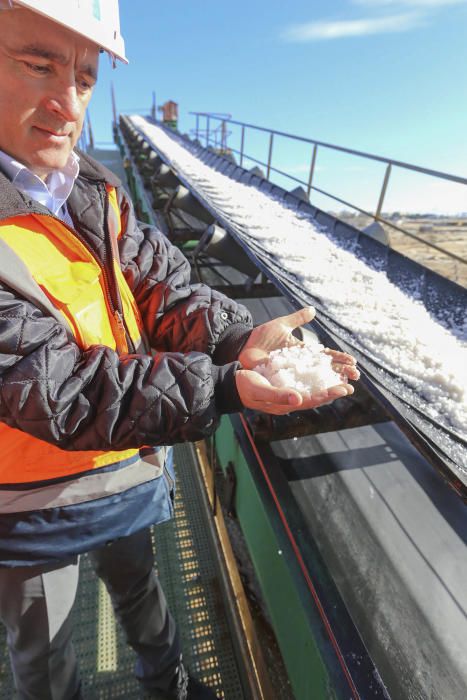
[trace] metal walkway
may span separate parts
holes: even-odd
[[[180,630],[185,661],[191,672],[214,689],[218,696],[227,700],[241,700],[245,697],[235,655],[235,646],[221,587],[216,556],[201,492],[201,487],[191,445],[182,445],[175,448],[175,465],[178,478],[174,520],[153,528],[153,533],[158,571],[170,608]],[[94,574],[87,556],[81,558],[80,581],[74,612],[74,642],[80,665],[85,700],[142,700],[148,697],[140,688],[133,676],[134,653],[126,644],[122,632],[115,622],[107,591]],[[6,646],[4,629],[0,626],[0,700],[12,700],[14,693]]]

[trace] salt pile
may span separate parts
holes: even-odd
[[[136,115],[130,119],[186,177],[214,207],[222,211],[242,233],[254,250],[261,251],[261,256],[273,258],[277,269],[296,281],[297,285],[311,294],[348,334],[350,342],[374,359],[377,364],[391,375],[395,393],[409,403],[416,403],[418,410],[440,424],[456,431],[467,439],[467,344],[429,315],[422,303],[416,301],[389,281],[384,273],[376,271],[354,255],[338,246],[327,233],[306,215],[300,215],[252,186],[237,182],[206,165],[186,148],[158,127]]]
[[[324,352],[324,346],[316,342],[302,346],[295,345],[272,351],[267,362],[257,365],[254,369],[268,380],[273,386],[293,388],[300,392],[305,399],[323,390],[342,383],[342,377],[332,369],[332,357]]]

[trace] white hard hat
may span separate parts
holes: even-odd
[[[87,38],[124,63],[128,63],[125,54],[124,41],[120,33],[119,11],[118,0],[15,0],[12,4],[23,6],[48,18]]]

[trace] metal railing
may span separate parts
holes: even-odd
[[[201,115],[206,117],[206,129],[204,130],[200,129],[198,113],[189,112],[196,115],[196,123],[195,130],[191,132],[198,140],[204,139],[206,147],[213,145],[224,152],[227,151],[227,139],[232,133],[231,131],[227,131],[226,123],[230,121],[232,115],[221,113],[199,113]],[[212,118],[220,121],[218,128],[211,128],[210,119]]]
[[[270,179],[271,173],[275,173],[301,185],[306,188],[307,198],[314,191],[328,197],[341,204],[389,227],[463,264],[467,264],[467,259],[460,256],[420,237],[383,217],[382,212],[386,194],[393,167],[428,175],[443,180],[467,186],[467,178],[422,167],[396,160],[284,132],[234,120],[228,115],[204,112],[190,112],[196,119],[195,134],[199,141],[200,135],[205,136],[207,146],[216,144],[211,138],[212,133],[211,120],[221,122],[222,133],[227,134],[227,124],[241,127],[241,140],[240,149],[228,147],[229,152],[239,156],[239,165],[243,167],[244,159],[266,168],[266,179]],[[381,163],[386,165],[383,181],[374,213],[366,210],[338,196],[316,186],[315,181],[316,161],[319,148],[352,155]],[[277,136],[312,145],[308,180],[305,181],[272,165],[274,141]],[[269,141],[267,163],[245,153],[245,134],[247,129],[269,134]],[[202,119],[206,119],[206,129],[200,129],[200,123]],[[224,141],[223,148],[227,151],[227,145]]]

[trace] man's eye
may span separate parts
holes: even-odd
[[[24,63],[27,67],[27,68],[36,73],[41,74],[47,74],[49,71],[49,67],[45,65],[35,64],[27,62]]]
[[[95,80],[94,80],[90,78],[84,77],[82,78],[77,78],[76,82],[77,86],[77,87],[82,93],[86,93],[91,92],[95,84]]]

